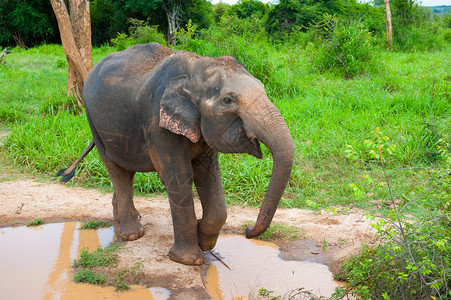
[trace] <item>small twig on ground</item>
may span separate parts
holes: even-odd
[[[15,213],[18,214],[20,214],[24,205],[26,204],[24,203],[19,204],[21,205],[17,205],[17,209]]]
[[[227,268],[230,270],[232,269],[224,262],[223,261],[223,260],[218,257],[213,251],[209,251],[209,253],[213,256],[222,264]]]
[[[6,63],[6,55],[12,53],[11,51],[8,51],[8,47],[7,47],[1,52],[0,57],[0,62],[1,62],[3,58],[4,63]]]

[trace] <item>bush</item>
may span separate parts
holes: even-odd
[[[116,38],[111,40],[117,51],[122,51],[133,45],[140,44],[144,44],[154,42],[156,42],[166,46],[166,41],[163,35],[158,32],[158,26],[151,25],[147,22],[131,18],[127,20],[131,25],[129,29],[129,35],[122,33],[118,33]]]
[[[389,191],[386,202],[391,208],[387,216],[376,216],[380,219],[373,225],[377,230],[378,239],[369,246],[365,246],[360,254],[348,260],[343,263],[344,277],[349,283],[346,287],[339,288],[335,296],[341,299],[348,293],[360,299],[448,299],[451,295],[451,283],[449,275],[451,271],[451,244],[450,240],[451,232],[451,203],[449,197],[451,182],[450,170],[451,162],[450,146],[445,135],[439,142],[437,149],[442,159],[442,168],[418,168],[400,169],[387,172],[390,157],[394,156],[396,147],[389,142],[389,138],[377,131],[375,140],[365,142],[367,155],[360,158],[380,167],[385,178],[378,186],[385,186]],[[392,176],[404,172],[411,173],[412,185],[401,195],[394,195],[391,180]],[[428,215],[414,220],[410,220],[403,216],[403,211],[409,206],[420,205],[426,208],[430,208]],[[348,154],[353,153],[356,159],[359,155],[355,152],[349,150]],[[427,195],[427,202],[420,202]]]
[[[351,78],[364,73],[371,69],[374,64],[374,38],[369,31],[359,23],[346,24],[338,20],[334,17],[326,16],[324,22],[329,23],[328,30],[324,32],[324,41],[316,50],[311,52],[311,62],[321,71],[331,71],[337,73],[342,74],[347,78]]]
[[[431,22],[424,26],[409,26],[401,27],[394,31],[394,40],[396,49],[402,51],[411,52],[440,50],[446,47],[446,43],[451,41],[449,37],[450,31],[440,25],[436,22]]]

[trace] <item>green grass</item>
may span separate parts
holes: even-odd
[[[88,269],[82,269],[77,272],[73,277],[74,282],[79,283],[87,283],[97,285],[101,285],[104,283],[105,279],[103,274],[96,273]]]
[[[27,223],[27,227],[31,227],[36,226],[43,224],[43,220],[39,218],[36,218],[31,221]]]
[[[112,226],[111,223],[104,221],[96,220],[92,220],[87,222],[82,223],[79,229],[79,230],[92,229],[107,228]]]
[[[249,36],[231,36],[226,41],[222,31],[213,28],[184,44],[185,49],[205,55],[215,56],[229,54],[236,56],[248,70],[263,82],[270,98],[282,113],[292,134],[295,146],[295,163],[289,184],[280,205],[284,207],[315,208],[340,205],[374,209],[368,201],[356,201],[355,192],[349,185],[361,181],[360,175],[365,172],[377,177],[378,169],[345,158],[346,146],[351,144],[360,149],[362,141],[371,137],[371,131],[378,127],[398,146],[397,156],[392,165],[393,169],[411,166],[436,166],[441,163],[436,148],[437,141],[444,134],[451,136],[451,97],[450,93],[451,51],[449,47],[442,51],[418,53],[385,52],[376,48],[376,67],[369,72],[349,80],[333,72],[317,72],[309,60],[311,49],[292,44],[273,45],[263,39],[257,40]],[[0,128],[9,128],[11,133],[0,150],[8,161],[52,178],[58,170],[71,164],[91,141],[91,135],[85,114],[71,111],[65,100],[67,73],[64,63],[64,51],[60,45],[45,45],[28,50],[13,49],[6,64],[0,66]],[[265,158],[261,160],[242,154],[220,154],[222,178],[227,201],[233,204],[259,206],[265,193],[271,175],[272,163],[270,152],[264,147]],[[79,185],[111,190],[111,182],[97,152],[93,150],[80,165],[72,182]],[[138,173],[135,178],[135,191],[142,193],[165,193],[164,187],[155,173],[145,174]],[[402,175],[393,180],[395,194],[401,195],[408,184],[408,177]],[[109,47],[93,48],[93,61],[97,62],[115,49]],[[373,186],[361,187],[368,193],[374,193]],[[421,209],[412,208],[412,213],[420,213]],[[376,192],[377,196],[384,197],[384,191]]]
[[[120,260],[115,252],[122,247],[122,244],[116,244],[111,247],[103,249],[100,246],[95,252],[90,252],[88,247],[80,250],[80,258],[74,260],[72,267],[79,269],[73,276],[73,280],[78,283],[87,283],[99,285],[115,286],[116,290],[121,291],[130,289],[129,282],[137,283],[139,282],[139,278],[144,277],[143,264],[139,261],[129,268],[116,269]]]
[[[260,236],[256,238],[262,240],[287,239],[285,240],[297,239],[301,237],[305,234],[304,230],[295,226],[290,226],[278,223],[272,222],[268,229]],[[243,228],[249,227],[253,227],[256,223],[253,221],[248,221],[243,224]]]
[[[120,244],[116,244],[110,248],[102,249],[100,246],[95,252],[89,252],[89,248],[83,248],[80,253],[80,259],[75,259],[73,263],[73,267],[91,268],[96,267],[104,267],[113,266],[117,265],[118,260],[117,256],[114,252],[123,245]]]

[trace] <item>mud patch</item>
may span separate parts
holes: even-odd
[[[1,241],[0,254],[2,261],[2,272],[0,272],[0,286],[2,298],[9,299],[33,299],[37,298],[48,299],[156,299],[169,299],[169,294],[168,290],[157,288],[149,289],[139,286],[132,286],[131,292],[117,293],[113,287],[106,288],[87,284],[77,284],[72,281],[72,273],[71,264],[74,259],[79,257],[80,250],[87,247],[92,251],[100,246],[104,248],[115,240],[113,228],[94,230],[77,230],[79,223],[71,222],[67,223],[48,224],[43,226],[31,227],[0,228],[0,237]]]
[[[256,240],[248,240],[242,236],[232,235],[222,235],[219,239],[214,252],[222,258],[222,262],[212,257],[208,258],[211,260],[205,280],[205,286],[212,299],[253,299],[261,288],[272,291],[271,297],[281,296],[284,300],[294,290],[301,288],[318,296],[329,297],[338,285],[333,280],[333,276],[326,265],[309,262],[283,261],[279,256],[279,247],[273,243]]]
[[[135,241],[124,243],[123,251],[118,252],[120,263],[118,268],[130,268],[138,261],[142,262],[146,277],[141,283],[149,287],[163,287],[171,291],[171,299],[210,299],[203,287],[203,275],[206,275],[207,266],[196,267],[183,265],[172,262],[167,255],[173,243],[173,231],[169,204],[165,196],[135,197],[133,202],[142,216],[141,222],[146,230],[145,236]],[[112,193],[103,193],[97,190],[72,187],[53,182],[38,182],[28,179],[3,180],[0,183],[0,227],[23,225],[35,218],[42,218],[44,222],[87,221],[94,219],[107,220],[114,224],[111,201]],[[371,222],[360,214],[335,215],[322,211],[315,211],[296,209],[278,209],[273,222],[300,228],[305,233],[300,239],[292,241],[275,241],[280,247],[282,258],[289,260],[306,260],[326,264],[333,272],[344,259],[357,252],[362,243],[368,243],[374,235],[374,229],[370,226]],[[243,235],[243,224],[256,219],[260,208],[229,206],[227,223],[220,234],[231,233]],[[200,202],[196,200],[195,205],[197,217],[202,215]],[[23,204],[20,214],[16,214],[17,208]],[[0,245],[4,244],[0,234]],[[34,243],[42,243],[39,239]],[[16,176],[14,169],[12,176]]]

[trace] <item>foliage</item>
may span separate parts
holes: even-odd
[[[27,223],[27,227],[31,227],[36,226],[43,224],[43,220],[39,218],[36,218],[31,221]]]
[[[115,6],[108,0],[90,0],[91,28],[91,32],[92,44],[98,46],[105,42],[111,40],[115,36],[118,29],[114,23]]]
[[[122,33],[118,33],[116,38],[112,39],[111,41],[116,48],[117,51],[121,51],[126,49],[131,46],[141,44],[156,42],[166,46],[166,41],[161,33],[159,33],[156,26],[152,26],[145,22],[140,20],[134,19],[129,19],[128,21],[131,25],[129,29],[129,35]]]
[[[47,12],[52,10],[51,6],[49,1],[43,1],[33,0],[29,1],[11,0],[2,0],[0,3],[0,27],[0,45],[11,45],[13,41],[18,45],[24,48],[28,46],[33,46],[48,40],[58,31],[55,29],[56,21],[55,17]]]
[[[127,280],[136,276],[144,274],[143,271],[143,264],[140,262],[136,262],[131,268],[118,270],[115,277],[113,281],[113,285],[115,286],[117,290],[129,290],[130,288],[129,284],[127,284]]]
[[[287,40],[294,26],[306,29],[311,26],[311,25],[320,21],[325,13],[333,15],[342,13],[344,8],[343,6],[343,2],[339,0],[328,0],[318,1],[308,0],[304,1],[286,0],[282,0],[270,10],[266,27],[268,33],[276,40]]]
[[[386,53],[376,49],[384,65],[374,72],[348,80],[329,72],[321,74],[312,70],[308,60],[315,48],[306,49],[292,44],[275,45],[256,35],[237,36],[226,27],[196,32],[181,49],[209,56],[233,55],[256,77],[264,83],[269,97],[281,112],[289,127],[294,140],[296,156],[294,168],[286,193],[281,201],[281,206],[319,208],[331,205],[353,205],[372,210],[374,206],[365,201],[354,202],[355,192],[350,186],[359,175],[361,166],[350,163],[342,154],[347,144],[353,144],[360,151],[359,140],[372,138],[365,133],[376,127],[391,136],[398,149],[394,163],[398,167],[409,165],[435,165],[440,159],[435,146],[442,133],[449,135],[450,110],[449,67],[450,52],[424,53]],[[0,110],[9,113],[0,122],[10,128],[10,134],[1,150],[2,154],[11,162],[51,177],[60,169],[71,164],[89,144],[91,135],[85,114],[75,115],[66,111],[64,104],[66,92],[67,69],[57,68],[57,61],[65,58],[63,48],[57,45],[44,45],[30,50],[13,49],[8,64],[0,66]],[[224,189],[228,203],[259,206],[264,195],[271,175],[272,161],[269,151],[263,146],[264,158],[259,160],[245,154],[220,154],[220,162]],[[111,182],[98,154],[94,149],[82,162],[72,183],[111,190]],[[134,183],[135,191],[142,193],[164,193],[165,189],[156,173],[136,173]],[[110,47],[93,48],[93,61],[97,62],[115,49]],[[399,190],[408,185],[410,176],[396,178]],[[376,172],[371,169],[367,175],[376,176]],[[366,181],[361,189],[372,186]],[[411,213],[418,214],[422,211],[415,208]],[[34,84],[45,81],[46,85]]]
[[[209,1],[205,0],[192,0],[192,4],[188,5],[183,15],[183,24],[187,24],[190,20],[197,28],[202,29],[206,29],[210,27],[213,23],[214,19],[212,11],[212,5]]]
[[[81,269],[83,270],[79,270],[73,277],[73,280],[77,283],[87,283],[97,285],[101,285],[104,283],[105,279],[103,274],[96,273],[88,269]]]
[[[104,221],[96,220],[92,220],[87,222],[82,223],[79,229],[79,230],[92,229],[107,228],[112,226],[111,223]]]
[[[113,266],[117,265],[118,261],[118,257],[114,252],[123,245],[120,244],[116,244],[110,248],[102,249],[100,246],[95,252],[89,252],[89,248],[85,248],[81,249],[80,254],[80,259],[75,259],[73,263],[73,267],[91,268],[96,267],[102,267]]]
[[[396,146],[389,142],[389,138],[378,129],[373,132],[374,139],[365,141],[365,156],[361,156],[349,147],[347,153],[350,158],[362,160],[372,164],[376,163],[382,171],[384,180],[377,185],[384,186],[388,190],[387,201],[391,208],[387,216],[377,215],[378,219],[373,225],[377,230],[378,239],[372,244],[364,247],[360,254],[344,262],[344,279],[350,281],[348,286],[339,288],[336,297],[341,298],[348,293],[363,299],[371,299],[375,298],[388,299],[446,299],[451,296],[449,277],[451,270],[451,262],[449,258],[451,254],[451,202],[449,198],[451,179],[451,162],[450,145],[446,136],[441,139],[437,146],[442,158],[442,166],[438,168],[421,168],[395,169],[389,173],[387,168],[391,158],[395,157]],[[400,195],[394,194],[392,176],[401,172],[411,173],[412,185]],[[415,205],[421,205],[432,210],[426,215],[412,220],[404,215],[406,208]],[[426,194],[428,203],[421,203]],[[401,202],[396,199],[401,196]],[[375,220],[374,215],[369,216]]]
[[[324,42],[318,45],[317,51],[312,51],[311,59],[314,65],[321,71],[333,71],[343,75],[347,78],[351,78],[364,73],[371,69],[375,64],[374,54],[375,50],[373,46],[374,39],[370,32],[359,23],[352,22],[351,24],[347,24],[332,16],[326,15],[322,23],[316,26],[323,29]]]
[[[231,6],[227,4],[221,1],[220,2],[214,5],[213,4],[212,11],[215,23],[219,23],[221,19],[221,18],[226,12],[229,8]]]
[[[95,251],[91,253],[89,252],[89,248],[85,248],[81,249],[80,257],[78,260],[74,260],[73,265],[74,268],[81,268],[74,276],[73,278],[75,282],[83,282],[93,284],[115,286],[118,291],[131,289],[128,282],[136,282],[144,275],[143,270],[143,264],[138,261],[131,268],[119,269],[115,271],[111,268],[117,267],[119,261],[118,257],[115,253],[116,250],[121,248],[122,244],[115,244],[114,246],[104,249],[100,247]],[[110,270],[105,270],[100,273],[92,271],[92,268],[101,268],[105,269],[106,267],[110,267]],[[114,279],[108,275],[111,271],[115,273]]]
[[[240,0],[237,4],[233,5],[228,11],[228,14],[232,15],[236,15],[239,19],[244,19],[248,18],[252,16],[260,18],[262,18],[267,14],[268,10],[268,8],[266,4],[256,0]]]
[[[122,51],[133,45],[149,43],[153,42],[157,42],[163,45],[166,45],[166,42],[162,34],[157,31],[157,26],[152,26],[145,22],[140,20],[134,19],[129,19],[128,22],[131,25],[129,29],[129,35],[122,33],[118,33],[117,37],[111,40],[117,51]]]

